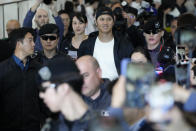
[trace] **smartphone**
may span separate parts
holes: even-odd
[[[182,86],[186,85],[187,81],[187,79],[190,79],[186,77],[189,75],[187,74],[188,72],[189,59],[187,59],[186,55],[186,51],[184,46],[177,46],[176,49],[176,62],[175,71],[176,81],[178,84]]]
[[[176,59],[177,65],[183,65],[187,64],[188,60],[187,62],[186,55],[186,51],[184,46],[177,46],[176,49]]]
[[[146,103],[144,98],[145,94],[149,88],[152,83],[154,82],[155,78],[155,72],[153,67],[152,64],[148,63],[134,63],[129,59],[123,59],[121,65],[121,74],[125,76],[126,78],[126,106],[131,107],[143,108],[144,107]]]

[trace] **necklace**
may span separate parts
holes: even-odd
[[[72,46],[76,48],[77,50],[84,39],[85,41],[88,37],[89,36],[85,35],[81,38],[83,39],[77,40],[76,39],[75,35],[72,39]]]

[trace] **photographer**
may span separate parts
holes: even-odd
[[[176,6],[176,1],[174,0],[162,0],[162,3],[158,10],[158,18],[160,21],[160,23],[163,27],[165,29],[168,27],[170,27],[170,24],[173,19],[174,18],[180,16],[180,12]]]
[[[125,33],[126,28],[127,30],[127,19],[123,17],[125,16],[123,15],[124,13],[123,8],[120,2],[114,2],[111,7],[115,18],[113,30],[119,34],[119,35],[122,34],[124,35]]]
[[[35,51],[41,51],[43,50],[40,40],[39,33],[39,29],[44,25],[49,23],[49,18],[48,13],[45,9],[39,8],[38,10],[38,6],[39,7],[42,2],[43,4],[43,0],[36,0],[36,2],[35,3],[27,13],[24,19],[23,23],[23,27],[32,27],[32,22],[34,15],[35,17],[35,22],[37,25],[36,31],[37,33],[35,44]],[[52,12],[52,14],[57,25],[60,31],[59,33],[60,39],[60,41],[59,42],[63,39],[62,38],[64,30],[64,26],[62,20],[58,15],[58,13],[55,6],[56,6],[54,2],[53,2],[48,6]],[[57,44],[61,45],[60,44],[60,43]]]
[[[138,13],[137,9],[136,9],[132,7],[126,6],[125,8],[124,6],[123,13],[123,17],[127,20],[126,25],[127,23],[127,27],[126,32],[128,36],[128,38],[133,44],[133,45],[135,48],[139,46],[144,46],[145,41],[141,31],[138,28],[138,26],[135,26],[135,23],[137,19],[137,15]]]

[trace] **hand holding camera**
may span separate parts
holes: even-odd
[[[44,0],[36,0],[35,4],[31,7],[31,11],[34,12],[35,12],[40,5],[43,1]]]
[[[56,3],[54,1],[50,1],[52,2],[48,5],[48,7],[51,11],[54,17],[57,17],[58,15]]]

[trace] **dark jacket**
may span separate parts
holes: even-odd
[[[7,38],[5,39],[0,40],[0,62],[1,62],[7,59],[12,55],[14,51],[13,52],[13,48],[10,42],[8,41],[11,41]]]
[[[20,67],[16,64],[12,57],[9,58],[1,63],[0,64],[0,106],[1,104],[0,113],[0,130],[3,131],[38,131],[40,130],[41,122],[44,118],[43,116],[44,116],[41,112],[41,101],[39,98],[39,94],[37,86],[36,79],[37,69],[39,68],[39,64],[34,61],[35,60],[30,60],[29,66],[27,70],[26,71],[22,71]]]
[[[73,46],[72,43],[72,39],[74,35],[67,37],[61,44],[60,49],[59,50],[64,53],[70,56],[74,59],[77,59],[78,55],[78,49]]]
[[[72,122],[65,119],[63,115],[63,114],[60,113],[58,119],[52,119],[46,122],[42,129],[44,131],[87,131],[89,125],[89,121],[91,120],[93,115],[92,115],[90,111],[88,110],[80,119],[73,121]]]
[[[110,106],[111,102],[111,96],[108,92],[106,88],[105,89],[104,84],[101,84],[100,87],[101,91],[99,96],[94,100],[93,100],[89,97],[83,96],[83,99],[88,105],[92,110],[101,111],[99,110],[104,110]]]
[[[134,47],[135,48],[139,46],[144,47],[145,43],[145,39],[142,32],[135,26],[133,25],[127,29],[126,32],[128,36],[128,41],[129,39],[132,43]]]
[[[133,47],[131,42],[128,41],[126,37],[122,36],[116,36],[114,32],[114,50],[113,48],[114,56],[115,64],[118,74],[120,74],[120,63],[123,58],[130,58],[133,51]],[[96,33],[95,35],[90,37],[86,40],[82,42],[79,48],[78,54],[78,58],[79,57],[86,55],[90,55],[93,56],[94,48],[97,36],[98,36]]]
[[[59,51],[57,51],[57,54],[51,58],[50,59],[45,56],[44,52],[37,52],[36,57],[35,55],[35,60],[41,64],[41,65],[45,65],[46,64],[50,61],[52,61],[57,58],[63,56],[68,57],[70,57],[66,55],[66,54]]]

